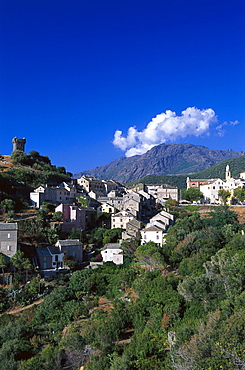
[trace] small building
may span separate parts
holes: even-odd
[[[40,185],[38,188],[34,189],[34,191],[30,193],[30,199],[33,206],[39,209],[43,202],[48,202],[52,203],[56,205],[60,203],[68,204],[72,204],[76,199],[79,193],[78,192],[75,185],[64,182],[63,182],[57,186]]]
[[[17,251],[17,238],[18,224],[16,223],[0,223],[0,253],[4,254],[6,257],[11,258]]]
[[[150,225],[148,226],[142,230],[141,231],[141,245],[143,245],[150,241],[155,242],[158,246],[162,247],[163,243],[163,239],[166,234],[163,229],[155,225]]]
[[[140,237],[140,231],[142,228],[143,223],[140,221],[136,219],[131,219],[126,225],[126,230],[122,232],[122,240],[124,240],[138,237],[139,235]]]
[[[120,248],[120,244],[116,243],[109,243],[105,245],[101,252],[102,258],[103,258],[103,262],[112,262],[118,265],[121,264],[123,264],[123,258],[122,249]]]
[[[111,216],[111,228],[119,228],[126,229],[126,224],[130,221],[136,218],[132,214],[132,213],[126,211],[122,211],[117,213],[116,214]]]
[[[56,244],[55,245],[57,248],[58,246],[60,250],[65,256],[72,257],[72,259],[78,263],[82,263],[83,261],[83,246],[81,242],[77,239],[68,239],[64,240],[58,240]]]
[[[86,229],[90,226],[93,226],[95,222],[96,216],[96,211],[94,208],[90,207],[78,207],[77,205],[73,205],[65,204],[61,203],[60,205],[55,208],[55,212],[62,212],[64,219],[63,223],[62,221],[61,223],[61,227],[63,232],[68,232],[72,230],[73,228],[76,229]]]
[[[176,187],[166,184],[154,184],[150,185],[146,185],[146,191],[154,197],[158,203],[164,205],[165,203],[168,199],[172,199],[178,201],[179,199],[179,189]]]
[[[62,253],[59,247],[55,246],[46,246],[48,247],[43,247],[37,248],[36,253],[37,251],[37,256],[39,268],[42,276],[49,272],[52,274],[52,272],[58,272],[58,271],[63,269],[63,261],[64,253]]]
[[[118,212],[118,209],[116,208],[112,205],[108,203],[103,203],[99,206],[98,206],[97,210],[97,214],[101,213],[105,213],[114,214]]]

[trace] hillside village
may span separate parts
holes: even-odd
[[[244,187],[245,179],[244,171],[238,178],[232,178],[230,166],[226,165],[225,178],[195,179],[190,175],[186,177],[186,190],[165,184],[148,184],[141,182],[130,187],[113,180],[101,180],[89,175],[83,175],[76,179],[62,167],[53,166],[48,157],[43,157],[37,152],[24,153],[25,139],[14,138],[12,156],[2,156],[0,160],[0,207],[1,211],[0,234],[0,370],[92,370],[205,369],[243,369],[245,361],[244,333],[245,219],[244,205],[245,193]]]
[[[78,266],[85,267],[89,263],[94,268],[104,262],[112,261],[116,264],[123,264],[123,252],[121,245],[123,241],[139,239],[141,246],[151,241],[162,248],[169,226],[174,225],[175,217],[166,206],[172,203],[176,205],[191,202],[181,199],[181,191],[176,187],[165,184],[149,184],[139,183],[129,188],[114,180],[101,180],[89,175],[84,175],[79,178],[54,184],[41,184],[29,193],[30,207],[34,210],[41,210],[47,206],[53,205],[53,219],[49,215],[48,225],[49,229],[60,229],[59,235],[67,236],[73,231],[78,231],[79,238],[73,239],[58,239],[52,246],[45,243],[39,243],[27,256],[31,261],[35,269],[43,276],[56,275],[60,272],[64,272],[70,270],[66,261],[72,260]],[[222,198],[219,193],[221,189],[228,192],[226,199],[226,204],[239,203],[234,196],[234,189],[243,189],[245,185],[245,172],[241,173],[238,179],[232,178],[229,164],[226,168],[225,179],[194,179],[187,176],[186,183],[186,189],[200,189],[202,196],[197,203],[202,204],[213,204],[217,205],[222,203]],[[99,217],[101,219],[100,224],[105,229],[116,229],[121,230],[119,239],[104,244],[99,252],[101,261],[92,263],[88,255],[84,259],[84,248],[89,246],[82,241],[82,235],[97,226]],[[8,222],[1,222],[1,253],[9,259],[20,249],[26,250],[18,240],[18,222],[12,222],[8,219]],[[13,154],[17,151],[24,153],[25,139],[13,138]]]

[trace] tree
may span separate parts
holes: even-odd
[[[192,201],[190,202],[197,201],[203,198],[203,193],[199,190],[201,189],[193,188],[189,188],[188,190],[184,189],[182,192],[182,199],[186,199],[188,201]]]
[[[145,263],[153,268],[155,267],[164,265],[164,260],[163,256],[160,252],[159,248],[155,242],[150,241],[142,245],[140,245],[136,250],[134,254],[137,259],[141,262]]]
[[[123,253],[125,257],[129,257],[132,258],[136,250],[140,244],[141,240],[141,238],[139,237],[137,238],[130,239],[124,240],[122,241],[121,246]]]
[[[15,150],[12,154],[11,156],[11,160],[13,164],[24,164],[27,158],[27,156],[23,151],[19,150]]]
[[[25,258],[24,253],[23,251],[18,250],[10,259],[10,260],[14,267],[18,269],[20,272],[21,274],[25,269],[26,273],[26,278],[28,278],[28,270],[30,270],[32,269],[32,265],[28,258]]]
[[[245,198],[245,189],[243,188],[236,188],[233,193],[234,197],[240,202],[244,202]]]
[[[218,195],[221,199],[224,206],[226,204],[227,200],[231,195],[231,194],[228,190],[222,189],[218,191]]]
[[[1,201],[0,206],[0,210],[1,208],[2,212],[7,213],[13,211],[14,211],[15,207],[15,202],[11,199],[3,199],[5,200]]]
[[[6,268],[7,264],[5,256],[1,253],[0,254],[0,267],[2,270],[3,278],[3,282],[4,280],[4,269]]]
[[[62,222],[64,220],[64,216],[62,212],[60,211],[56,211],[58,212],[54,212],[52,216],[52,221],[57,221]]]

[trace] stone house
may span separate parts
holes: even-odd
[[[57,248],[58,246],[60,250],[65,256],[72,257],[72,259],[78,263],[82,263],[83,261],[83,246],[79,239],[68,239],[66,240],[58,240],[56,244],[55,245]]]
[[[111,205],[112,204],[106,203],[102,203],[99,207],[98,205],[97,211],[97,215],[102,212],[112,214],[114,214],[118,212],[118,209]]]
[[[158,213],[150,219],[149,224],[158,224],[158,226],[162,225],[162,228],[165,230],[167,230],[168,227],[172,225],[174,225],[175,219],[173,215],[168,212],[164,211],[162,211]]]
[[[55,246],[48,246],[46,247],[41,247],[36,249],[38,263],[40,271],[42,276],[45,275],[45,271],[49,270],[51,272],[56,272],[63,269],[63,261],[64,253],[62,253],[59,247]]]
[[[57,186],[40,185],[38,188],[34,189],[34,191],[30,193],[30,196],[31,204],[35,207],[39,209],[43,202],[49,202],[55,204],[63,203],[68,204],[75,202],[76,198],[78,195],[78,193],[75,185],[66,183],[65,181]]]
[[[126,229],[126,226],[128,222],[136,218],[134,216],[133,214],[127,211],[122,211],[117,213],[116,214],[111,216],[111,229],[115,228],[119,228]]]
[[[140,233],[140,229],[141,231],[143,225],[142,222],[136,219],[131,219],[126,225],[126,230],[122,232],[122,240],[131,239],[131,238],[135,238],[141,235]]]
[[[18,224],[16,223],[0,223],[0,253],[4,254],[6,257],[11,258],[17,251],[17,240]]]

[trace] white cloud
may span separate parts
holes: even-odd
[[[180,138],[186,137],[190,135],[196,136],[209,135],[210,126],[217,121],[217,116],[212,108],[201,110],[195,107],[190,107],[183,111],[182,111],[180,116],[177,116],[175,112],[169,110],[156,116],[149,122],[144,130],[139,131],[134,127],[130,127],[126,136],[123,136],[122,131],[118,130],[115,132],[114,137],[113,144],[124,151],[126,151],[125,155],[128,157],[139,154],[140,155],[144,153],[156,145],[167,142],[173,142]]]
[[[240,123],[238,122],[240,121],[236,120],[234,121],[228,121],[230,122],[225,121],[216,127],[217,132],[218,136],[223,137],[227,131],[225,129],[224,131],[224,126],[234,126]]]

